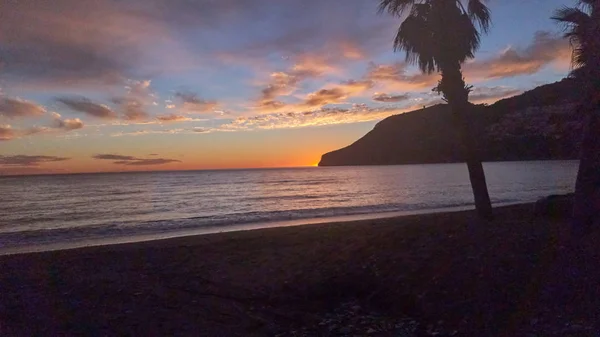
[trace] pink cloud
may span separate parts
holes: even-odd
[[[37,117],[43,115],[46,111],[44,107],[33,102],[18,98],[0,97],[0,116],[5,117],[11,119],[15,118],[32,117]]]
[[[553,63],[564,64],[570,60],[571,51],[568,41],[561,37],[548,32],[541,31],[536,33],[530,45],[524,48],[520,48],[508,47],[496,56],[489,59],[478,60],[465,64],[464,68],[464,72],[467,79],[475,80],[504,78],[522,75],[529,75],[537,73],[544,67]]]

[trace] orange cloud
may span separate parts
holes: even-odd
[[[6,141],[11,140],[17,137],[17,136],[14,129],[9,125],[4,124],[6,125],[0,125],[0,141]]]
[[[31,117],[36,117],[42,115],[46,111],[44,107],[35,103],[25,100],[17,98],[0,97],[0,116],[5,117],[10,119],[14,118]]]
[[[157,116],[157,120],[161,122],[174,122],[191,121],[192,119],[188,117],[181,115],[172,114],[168,114],[166,115],[161,115]]]
[[[475,87],[469,96],[469,100],[473,103],[479,104],[483,103],[490,104],[494,103],[498,100],[514,96],[523,92],[521,90],[513,88],[500,86],[495,87]]]
[[[84,123],[78,118],[72,119],[62,119],[60,114],[53,112],[52,114],[54,121],[54,128],[69,131],[83,128],[84,127]]]
[[[359,95],[372,88],[373,86],[373,82],[368,80],[364,81],[358,81],[350,80],[328,89],[322,89],[314,93],[309,94],[304,102],[298,105],[299,108],[304,108],[321,107],[328,104],[332,104],[343,103],[347,98]]]
[[[345,103],[348,98],[358,96],[362,94],[373,87],[373,82],[369,80],[363,80],[357,81],[353,80],[349,80],[336,85],[326,87],[315,92],[309,94],[305,96],[302,102],[291,104],[286,104],[280,101],[272,100],[267,100],[261,101],[259,106],[254,107],[254,112],[264,113],[287,112],[299,112],[311,109],[320,108],[329,104],[334,104]]]
[[[162,165],[172,163],[179,163],[182,161],[173,159],[163,158],[140,158],[132,156],[119,155],[113,154],[99,154],[91,157],[97,160],[109,160],[113,161],[113,164],[121,165],[134,166],[147,166]]]
[[[329,104],[338,103],[342,101],[347,98],[347,93],[340,87],[329,89],[322,89],[316,92],[309,95],[307,99],[303,104],[309,107],[320,107]]]
[[[147,119],[149,115],[144,109],[143,104],[139,101],[134,99],[130,99],[125,102],[124,107],[124,119],[131,121],[142,121]]]
[[[295,112],[276,113],[266,114],[250,117],[242,117],[232,121],[231,123],[223,125],[212,131],[220,131],[227,130],[239,131],[259,129],[281,129],[340,124],[356,123],[376,120],[385,118],[395,114],[403,113],[409,111],[422,107],[422,105],[411,104],[406,106],[381,108],[371,108],[364,105],[356,105],[349,109],[333,108],[323,108],[316,110],[311,110]]]
[[[53,156],[39,155],[14,155],[8,156],[0,155],[0,167],[4,166],[5,167],[23,166],[25,167],[38,166],[44,163],[59,162],[65,161],[71,158]]]
[[[426,74],[418,73],[407,75],[406,72],[407,65],[404,63],[399,63],[388,65],[378,65],[371,62],[365,76],[366,79],[371,80],[375,82],[386,91],[400,91],[404,92],[409,91],[421,91],[425,89],[428,89],[436,85],[440,77],[439,74]]]
[[[411,97],[407,94],[399,95],[391,95],[383,93],[375,93],[372,98],[375,101],[380,102],[391,103],[395,103],[407,100]]]
[[[261,95],[255,107],[255,108],[266,112],[279,110],[286,105],[277,99],[278,97],[291,95],[297,90],[297,86],[305,80],[317,78],[335,73],[340,70],[325,58],[314,55],[305,54],[297,57],[294,63],[288,71],[280,71],[271,73],[268,84],[261,91]]]
[[[464,76],[473,81],[487,79],[492,79],[512,77],[522,75],[530,75],[538,72],[544,67],[550,64],[555,63],[563,65],[568,64],[571,54],[570,46],[567,40],[561,37],[548,32],[541,31],[536,33],[531,44],[525,48],[519,49],[512,47],[507,48],[495,57],[485,60],[475,60],[464,65]]]
[[[358,44],[348,41],[344,41],[346,42],[341,42],[339,46],[339,49],[344,58],[351,60],[362,60],[366,58],[367,56],[365,52],[362,48],[360,48]]]
[[[51,114],[53,121],[52,126],[36,126],[23,129],[15,129],[10,125],[6,124],[4,125],[0,125],[0,141],[7,141],[24,137],[38,134],[57,133],[62,131],[66,132],[83,128],[84,124],[79,118],[71,119],[62,119],[60,114],[54,112]]]

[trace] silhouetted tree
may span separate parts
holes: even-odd
[[[553,19],[564,26],[566,32],[565,36],[570,40],[572,48],[572,61],[573,69],[571,74],[579,83],[585,100],[581,105],[581,110],[587,115],[580,156],[580,162],[575,192],[573,215],[573,228],[581,235],[593,225],[594,221],[600,221],[600,0],[580,0],[577,7],[567,7],[557,10]]]
[[[481,32],[487,34],[491,22],[490,11],[481,0],[456,0],[380,0],[380,12],[387,12],[398,17],[406,16],[399,28],[394,41],[394,51],[403,50],[406,54],[406,61],[415,64],[425,73],[441,72],[441,80],[435,90],[443,94],[444,100],[448,102],[454,116],[463,144],[477,211],[482,218],[492,219],[492,209],[483,168],[476,146],[468,114],[475,107],[467,100],[472,86],[467,86],[462,75],[461,65],[468,59],[473,58],[475,51],[479,48]]]

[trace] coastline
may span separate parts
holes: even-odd
[[[475,206],[456,206],[449,207],[403,211],[372,213],[363,213],[328,217],[308,218],[237,224],[225,226],[204,226],[194,229],[173,230],[154,233],[144,233],[129,235],[82,239],[66,242],[43,243],[39,244],[7,247],[0,247],[0,256],[34,253],[40,253],[51,251],[77,249],[101,246],[109,246],[127,244],[132,244],[149,241],[157,241],[196,236],[273,228],[329,224],[338,224],[383,219],[392,219],[406,216],[468,211],[473,210]],[[533,205],[533,203],[506,203],[494,204],[494,208],[518,205]]]

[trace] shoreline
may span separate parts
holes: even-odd
[[[148,335],[253,336],[325,336],[370,335],[373,329],[385,328],[389,335],[422,336],[561,336],[566,335],[595,336],[599,333],[600,303],[600,270],[596,267],[600,256],[600,232],[591,233],[575,245],[568,245],[568,218],[534,218],[531,203],[497,208],[494,222],[480,222],[473,210],[299,226],[279,227],[74,249],[0,256],[0,290],[0,334],[8,336],[41,335]],[[417,329],[415,334],[407,334],[399,330],[407,324]]]
[[[86,239],[81,239],[71,242],[42,243],[38,244],[8,247],[0,247],[0,256],[26,254],[97,247],[133,244],[144,242],[150,242],[206,235],[259,230],[263,229],[302,226],[336,224],[351,223],[364,221],[384,219],[391,220],[402,217],[419,215],[464,212],[474,210],[474,206],[456,206],[439,208],[404,211],[344,215],[329,217],[297,219],[238,224],[226,226],[206,226],[194,229],[175,230],[156,233],[144,233],[131,235],[106,237]],[[493,205],[495,209],[519,205],[528,205],[533,207],[534,202],[524,203],[515,202],[513,203],[501,203]]]

